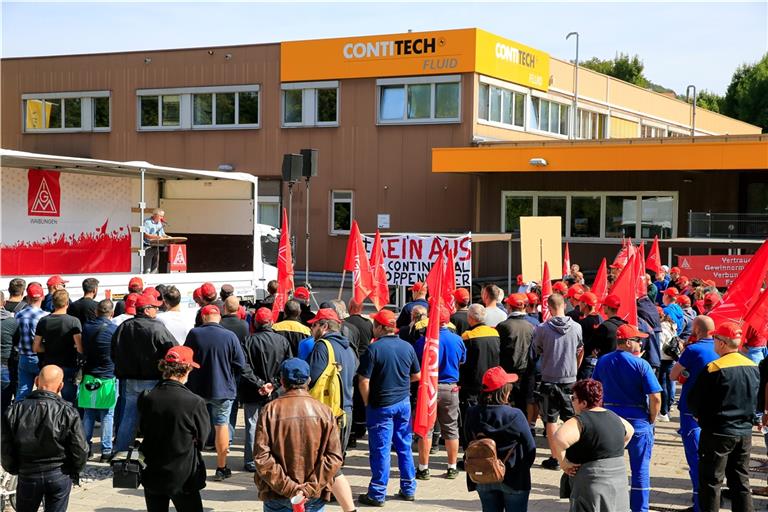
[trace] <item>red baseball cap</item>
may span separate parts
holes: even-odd
[[[201,288],[197,287],[193,292],[193,299],[203,300],[202,299],[202,295]]]
[[[28,297],[35,299],[42,298],[45,294],[42,286],[36,283],[30,283],[27,288],[26,293]]]
[[[202,308],[200,312],[201,316],[205,316],[214,314],[218,315],[222,315],[218,306],[214,304],[208,304]]]
[[[677,283],[681,288],[687,286],[690,282],[690,280],[685,276],[679,276],[677,280]]]
[[[621,305],[621,301],[620,297],[614,294],[609,294],[603,301],[603,305],[613,309],[619,309]]]
[[[192,348],[185,346],[174,346],[169,349],[164,358],[165,362],[181,363],[188,364],[195,368],[200,368],[199,364],[194,362],[193,358],[194,354]]]
[[[590,292],[585,292],[580,295],[579,300],[589,306],[595,306],[599,303],[599,299],[594,293]]]
[[[54,286],[56,285],[68,283],[69,281],[63,279],[63,277],[59,275],[54,275],[47,280],[47,286]]]
[[[215,286],[211,282],[206,282],[201,285],[200,289],[201,297],[204,299],[211,300],[215,299],[218,293]]]
[[[691,302],[690,298],[686,295],[679,295],[676,297],[676,301],[678,305],[685,307],[691,306]]]
[[[334,309],[330,308],[320,308],[314,318],[313,318],[306,322],[311,325],[321,320],[332,320],[341,323],[341,321],[338,315]]]
[[[616,338],[624,340],[634,338],[647,338],[649,335],[640,331],[634,326],[630,324],[624,324],[619,326],[616,332]]]
[[[255,323],[260,325],[264,325],[269,323],[273,321],[272,311],[265,307],[260,307],[255,313],[253,318]]]
[[[487,370],[483,376],[482,381],[482,390],[485,392],[492,392],[497,390],[506,384],[518,381],[519,377],[515,374],[506,373],[502,367],[496,366]]]
[[[539,297],[536,293],[530,292],[526,294],[529,304],[538,304],[539,302]]]
[[[382,309],[374,315],[370,316],[372,320],[381,325],[391,327],[396,327],[396,318],[393,312],[387,309]]]
[[[559,282],[554,283],[552,287],[552,290],[558,292],[566,292],[568,291],[568,287],[566,283],[562,281],[557,281]]]
[[[453,292],[453,296],[456,301],[462,303],[466,303],[470,300],[470,296],[469,291],[465,288],[458,288]]]
[[[575,284],[568,289],[567,298],[573,298],[578,300],[584,292],[584,287],[579,284]]]
[[[670,273],[673,273],[680,274],[680,268],[675,266],[670,269]]]
[[[712,292],[705,295],[704,300],[705,304],[707,303],[712,304],[716,304],[720,302],[720,298],[719,294]]]
[[[724,322],[718,326],[715,330],[710,333],[711,335],[727,338],[733,340],[741,337],[742,333],[742,328],[738,323],[734,322]]]
[[[146,287],[142,293],[142,294],[146,295],[150,295],[154,297],[155,299],[159,299],[161,294],[160,293],[155,287]]]
[[[131,293],[126,295],[124,299],[125,305],[125,311],[127,314],[136,315],[136,305],[137,301],[141,294],[135,293]]]
[[[144,284],[142,279],[139,277],[132,277],[129,281],[128,286],[129,290],[139,292],[144,288]]]
[[[309,300],[310,296],[310,294],[309,290],[305,287],[298,287],[294,290],[293,297],[293,298],[303,300]]]
[[[426,288],[426,284],[424,282],[418,281],[411,286],[411,291],[414,292],[419,292]]]
[[[136,309],[140,309],[151,306],[158,307],[162,305],[162,302],[159,301],[152,296],[148,295],[140,294],[136,300],[135,305]]]
[[[508,297],[504,299],[504,302],[512,307],[518,308],[523,307],[528,303],[528,298],[526,294],[520,293],[512,293]]]
[[[665,290],[664,291],[663,295],[674,297],[678,296],[679,292],[677,288],[673,287],[670,287]]]

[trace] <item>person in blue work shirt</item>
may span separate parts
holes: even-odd
[[[663,313],[671,318],[675,323],[678,337],[682,334],[685,327],[685,315],[681,307],[677,304],[676,300],[679,293],[677,289],[673,287],[669,287],[664,291],[662,300],[663,304]]]
[[[676,380],[682,375],[685,380],[683,384],[678,407],[681,415],[680,420],[680,431],[692,486],[693,496],[693,512],[699,512],[699,473],[698,468],[699,458],[698,453],[701,429],[696,418],[691,414],[688,404],[688,397],[699,376],[709,363],[719,358],[714,347],[714,341],[711,334],[715,327],[714,322],[710,317],[701,315],[696,317],[693,322],[692,335],[697,341],[687,346],[670,372],[670,379]]]
[[[663,265],[660,270],[656,274],[656,279],[654,283],[657,289],[657,294],[655,300],[656,304],[662,304],[663,293],[670,285],[670,278],[667,274],[667,266]]]
[[[425,282],[418,281],[412,285],[411,289],[413,300],[404,305],[397,318],[396,325],[398,329],[408,325],[412,321],[411,312],[414,306],[420,305],[428,310],[429,305],[425,298],[427,294],[427,286]]]
[[[630,506],[632,512],[647,512],[649,508],[650,484],[650,466],[654,437],[653,427],[661,405],[661,387],[651,366],[640,355],[642,339],[648,337],[631,324],[623,324],[616,330],[617,350],[600,358],[593,373],[593,379],[601,382],[604,390],[604,407],[612,411],[628,421],[633,427],[635,431],[627,447],[629,453],[631,474]]]
[[[466,347],[462,338],[449,330],[446,326],[450,321],[450,312],[446,307],[440,307],[440,322],[438,362],[437,420],[440,425],[440,431],[446,445],[448,468],[444,478],[455,479],[458,475],[457,465],[459,442],[459,367],[466,362]],[[434,425],[424,438],[418,438],[418,469],[416,473],[416,478],[422,480],[430,480],[429,465],[429,458]],[[425,341],[423,335],[416,343],[414,347],[420,365],[423,365],[423,356]]]
[[[145,219],[143,226],[144,230],[143,243],[145,252],[144,259],[144,273],[155,273],[159,272],[159,258],[160,250],[159,246],[150,246],[150,242],[167,236],[164,230],[164,211],[159,209],[155,209],[151,217]]]
[[[395,315],[390,310],[383,309],[373,316],[375,341],[361,358],[358,370],[360,392],[366,407],[366,421],[369,437],[369,454],[371,478],[367,493],[358,498],[359,503],[371,506],[384,506],[390,470],[390,451],[393,445],[397,455],[400,477],[399,499],[414,501],[416,488],[415,471],[411,450],[412,436],[410,424],[411,410],[409,395],[411,382],[420,380],[420,366],[413,347],[396,335],[397,330]]]

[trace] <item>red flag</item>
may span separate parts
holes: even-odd
[[[620,299],[621,305],[616,315],[633,325],[637,327],[637,305],[636,301],[637,279],[637,273],[636,256],[633,256],[628,262],[616,279],[611,289],[611,294],[617,295]]]
[[[659,245],[658,236],[655,236],[653,243],[645,263],[645,268],[652,271],[657,274],[661,269],[661,259]]]
[[[591,290],[597,297],[600,304],[608,294],[607,266],[607,262],[605,258],[603,258],[592,286]]]
[[[768,271],[768,241],[765,241],[746,266],[739,274],[730,286],[720,302],[708,315],[713,319],[716,325],[726,321],[740,322],[757,300]]]
[[[541,288],[541,303],[542,321],[547,321],[551,316],[547,300],[552,293],[552,286],[547,262],[545,260],[544,264]]]
[[[750,309],[744,318],[745,324],[752,327],[757,334],[758,338],[768,337],[768,288],[761,293],[758,299]]]
[[[379,230],[377,229],[374,242],[372,247],[370,261],[373,285],[370,297],[377,311],[382,309],[389,301],[389,292],[386,271],[384,265],[384,254]]]
[[[426,279],[430,297],[429,320],[425,337],[425,341],[422,358],[421,375],[417,396],[416,410],[414,417],[413,432],[422,437],[426,437],[427,433],[436,420],[437,412],[438,365],[439,345],[440,315],[440,307],[446,307],[442,304],[443,288],[445,280],[445,258],[442,250]]]
[[[278,270],[278,290],[272,308],[273,323],[277,321],[280,313],[288,299],[288,295],[294,288],[294,282],[293,278],[294,274],[292,252],[290,242],[290,232],[288,224],[286,209],[283,207],[282,216],[281,233],[279,242],[277,268]]]
[[[570,263],[569,245],[566,241],[565,248],[563,264],[563,272],[562,276],[564,280],[570,273],[571,261]]]
[[[614,265],[617,264],[621,265],[622,268],[626,267],[627,263],[629,259],[629,251],[627,243],[627,239],[623,239],[622,243],[622,247],[621,249],[615,258],[613,262]]]
[[[644,296],[647,296],[647,286],[645,280],[646,271],[645,264],[645,258],[644,243],[642,243],[638,246],[635,260],[635,264],[637,277],[636,288],[636,299],[639,299]]]
[[[353,297],[356,302],[362,303],[365,299],[373,290],[373,279],[370,266],[357,222],[353,219],[348,241],[344,266],[344,270],[353,271]]]
[[[445,252],[446,252],[445,268],[442,293],[442,297],[445,304],[452,313],[456,311],[455,304],[455,299],[453,295],[456,288],[455,264],[453,251],[446,246]]]

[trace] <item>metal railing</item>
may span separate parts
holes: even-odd
[[[688,237],[693,238],[719,238],[742,239],[753,239],[768,238],[768,214],[756,213],[726,213],[698,212],[688,211]]]

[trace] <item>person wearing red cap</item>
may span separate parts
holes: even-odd
[[[681,294],[676,297],[675,300],[680,307],[682,309],[685,321],[685,326],[680,336],[680,340],[687,341],[691,333],[693,321],[697,315],[693,309],[690,297],[687,295]]]
[[[749,475],[749,465],[751,453],[753,420],[755,416],[759,383],[759,374],[757,365],[739,353],[742,340],[742,327],[734,322],[723,322],[713,332],[715,350],[720,358],[707,364],[706,371],[702,371],[687,398],[689,410],[698,420],[701,430],[699,445],[699,504],[702,512],[714,512],[720,510],[720,491],[724,476],[727,481],[733,511],[754,511]]]
[[[163,379],[151,390],[140,397],[137,407],[140,413],[140,425],[143,436],[141,449],[146,467],[142,471],[142,481],[147,512],[167,510],[172,501],[177,511],[201,512],[203,508],[200,491],[205,485],[206,473],[201,450],[210,431],[210,419],[204,401],[185,386],[191,372],[201,367],[195,361],[195,354],[189,347],[179,346],[169,349],[159,364]]]
[[[715,292],[709,292],[704,295],[703,303],[704,307],[702,314],[709,314],[711,310],[718,305],[721,299],[719,293]]]
[[[311,299],[311,294],[308,288],[304,287],[297,287],[293,293],[293,298],[300,306],[301,311],[300,316],[300,320],[304,325],[309,326],[309,321],[314,318],[315,314],[311,309],[310,301]]]
[[[139,277],[133,277],[129,280],[128,287],[128,294],[134,293],[138,294],[142,294],[144,287],[143,280]],[[115,302],[114,315],[115,318],[125,313],[126,306],[123,298],[122,300]]]
[[[536,456],[536,445],[528,427],[528,422],[523,412],[509,404],[514,382],[518,381],[518,375],[506,373],[502,367],[496,366],[487,370],[483,376],[479,404],[470,408],[466,416],[465,432],[468,440],[475,440],[482,436],[495,441],[497,457],[504,461],[505,470],[503,484],[476,484],[467,478],[468,491],[478,491],[483,512],[512,511],[523,511],[527,509],[531,485],[530,469]],[[506,455],[511,452],[515,452],[514,458]]]
[[[528,301],[527,296],[521,293],[515,293],[510,295],[504,300],[509,314],[507,319],[496,326],[500,342],[500,364],[506,372],[516,374],[519,378],[519,383],[513,390],[512,396],[514,405],[523,411],[527,411],[527,392],[526,388],[527,381],[524,377],[528,369],[530,349],[534,328],[530,322],[526,321],[525,307]]]
[[[566,290],[565,296],[567,300],[566,315],[570,317],[577,322],[581,319],[580,300],[581,296],[585,291],[584,287],[579,284],[575,284]]]
[[[462,339],[447,327],[450,322],[450,311],[444,306],[440,306],[440,321],[438,359],[437,420],[439,424],[441,435],[445,442],[448,467],[444,478],[455,479],[458,475],[457,464],[458,460],[459,438],[459,388],[460,366],[465,363],[467,354],[466,347]],[[429,456],[433,439],[434,425],[425,437],[418,439],[418,469],[415,477],[420,480],[430,480],[429,463]],[[419,360],[419,364],[423,366],[423,356],[426,339],[423,335],[414,345],[414,349]]]
[[[15,396],[16,401],[21,401],[32,391],[34,380],[39,372],[39,359],[33,348],[36,327],[40,319],[49,314],[41,308],[44,292],[41,284],[37,282],[30,282],[26,291],[28,306],[17,312],[14,317],[17,323],[16,337],[18,338],[17,347],[19,355],[18,372],[18,381]]]
[[[395,314],[383,308],[372,317],[376,340],[362,357],[357,371],[361,395],[367,407],[366,419],[369,436],[369,456],[371,479],[367,492],[358,498],[359,503],[372,506],[383,506],[386,498],[390,469],[390,453],[394,443],[400,471],[400,490],[397,496],[410,502],[415,499],[416,483],[411,446],[412,442],[410,392],[410,383],[419,381],[421,373],[420,365],[413,347],[396,335],[397,329]]]
[[[274,331],[286,338],[291,346],[292,354],[295,358],[299,353],[299,345],[301,341],[311,336],[311,332],[309,328],[300,321],[301,308],[298,302],[292,299],[286,302],[283,312],[284,314],[284,319],[274,324],[273,327]]]
[[[678,281],[680,277],[681,272],[679,267],[674,266],[669,269],[669,286],[674,287],[681,291]]]
[[[714,330],[714,322],[710,317],[702,315],[696,317],[693,322],[691,338],[697,340],[687,345],[670,372],[670,378],[673,382],[684,376],[685,380],[682,384],[682,389],[678,405],[678,409],[680,413],[680,432],[692,485],[694,508],[699,510],[699,483],[698,460],[699,444],[701,429],[697,420],[692,414],[688,405],[688,397],[700,374],[705,371],[708,365],[719,357],[714,346],[714,340],[711,335]]]
[[[219,298],[217,290],[213,283],[207,282],[200,285],[201,308],[196,314],[194,327],[198,327],[202,325],[203,321],[201,313],[203,307],[207,305],[213,305],[217,307],[220,312],[224,312],[224,303]]]
[[[601,356],[598,361],[592,377],[603,385],[605,407],[628,421],[634,429],[634,433],[627,447],[630,461],[631,475],[630,507],[632,512],[645,512],[649,511],[650,488],[650,467],[654,436],[654,425],[661,406],[661,387],[653,369],[647,361],[637,355],[641,353],[642,340],[649,336],[638,330],[636,326],[624,323],[617,328],[616,335],[618,344],[615,351]]]
[[[456,307],[456,311],[451,316],[450,322],[454,325],[456,334],[460,336],[470,327],[468,322],[467,315],[468,307],[471,301],[470,293],[468,289],[464,288],[458,288],[454,291],[453,295]]]
[[[203,324],[190,330],[185,345],[194,351],[202,369],[191,376],[187,384],[188,388],[206,401],[215,435],[215,445],[217,456],[217,465],[213,480],[220,481],[231,477],[231,471],[227,465],[227,455],[234,432],[230,424],[230,414],[237,392],[237,381],[245,365],[243,350],[237,336],[220,324],[221,312],[215,304],[209,304],[200,309]]]
[[[535,328],[541,323],[541,319],[540,314],[538,310],[538,306],[540,302],[539,294],[532,292],[527,292],[526,295],[528,300],[526,307],[526,320],[530,322]]]
[[[112,345],[112,357],[115,364],[115,374],[120,382],[122,401],[122,410],[118,424],[114,452],[126,451],[134,442],[138,418],[136,405],[139,395],[144,391],[152,389],[158,382],[161,376],[157,366],[157,361],[163,358],[168,350],[176,344],[175,338],[156,317],[161,302],[150,296],[138,295],[135,304],[135,316],[122,322],[113,336]]]
[[[141,294],[137,293],[129,293],[121,302],[123,305],[123,313],[120,315],[112,317],[112,323],[118,326],[128,319],[133,318],[136,314],[136,304]]]
[[[397,325],[398,329],[408,325],[411,321],[412,316],[411,311],[415,305],[420,305],[428,310],[429,306],[428,302],[426,301],[427,289],[426,283],[418,281],[410,287],[412,295],[412,301],[405,304],[397,317]]]
[[[602,321],[598,311],[599,299],[593,292],[583,292],[579,298],[579,303],[580,317],[578,321],[582,328],[582,333],[584,345],[584,357],[577,376],[579,380],[590,378],[597,362],[599,350],[596,344],[597,336],[597,331]]]
[[[283,362],[292,357],[290,345],[285,337],[272,330],[272,313],[270,309],[261,306],[253,316],[253,333],[247,336],[243,344],[245,363],[238,387],[238,399],[243,405],[245,421],[244,470],[254,473],[256,469],[253,457],[253,444],[259,415],[262,407],[277,397],[277,390],[280,386],[280,368]]]
[[[617,315],[619,309],[621,305],[621,299],[616,295],[610,294],[603,300],[602,309],[606,319],[597,328],[593,338],[593,347],[597,349],[598,357],[611,353],[616,349],[617,344],[616,331],[622,325],[626,324],[626,321]]]
[[[66,283],[70,282],[63,279],[63,277],[59,275],[54,275],[47,280],[48,293],[43,300],[42,305],[42,310],[49,312],[53,312],[54,308],[52,302],[53,294],[58,290],[65,289]]]

